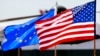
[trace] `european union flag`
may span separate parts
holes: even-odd
[[[32,45],[38,44],[39,42],[35,27],[35,22],[40,20],[44,20],[48,18],[53,17],[55,13],[55,9],[52,9],[46,13],[45,14],[41,16],[31,20],[25,23],[17,25],[13,25],[7,26],[4,30],[4,34],[5,38],[3,42],[2,43],[2,50],[5,51],[12,49],[19,48],[23,46]]]

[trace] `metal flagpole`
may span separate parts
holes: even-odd
[[[96,38],[95,40],[96,33],[96,29],[95,31],[96,27],[96,20],[95,18],[94,27],[94,38],[93,43],[94,41],[94,56],[96,56]],[[93,12],[98,13],[100,13],[100,11],[96,12],[96,6],[95,7],[95,11]],[[96,19],[96,14],[94,15],[95,17]],[[96,5],[96,1],[95,0],[95,5]]]
[[[18,47],[18,56],[20,56],[20,49]]]
[[[58,56],[57,55],[56,45],[54,51],[54,56]]]
[[[57,56],[57,53],[56,46],[55,44],[54,55],[55,56]],[[56,1],[56,7],[57,9],[58,4]],[[57,10],[56,9],[56,14],[57,14]]]
[[[94,56],[96,56],[96,40],[94,38]]]

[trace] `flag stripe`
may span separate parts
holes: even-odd
[[[54,34],[51,35],[50,33],[49,37],[47,33],[47,39],[46,37],[45,39],[46,36],[42,36],[45,37],[43,38],[38,42],[41,42],[51,40],[55,38],[61,37],[61,36],[69,34],[72,35],[75,33],[76,35],[77,32],[72,33],[74,32],[72,31],[78,31],[80,35],[80,31],[81,33],[84,32],[82,33],[87,33],[87,32],[93,30],[93,28],[89,28],[91,29],[89,31],[88,28],[87,28],[82,31],[81,31],[82,29],[77,30],[79,29],[74,29],[69,31],[65,31],[59,32],[59,35],[58,33],[54,35]],[[85,32],[83,31],[88,31],[86,32]]]
[[[81,37],[71,38],[66,38],[63,40],[61,40],[57,42],[55,42],[51,45],[39,47],[40,49],[40,51],[45,50],[49,48],[58,44],[59,43],[67,42],[68,43],[72,42],[77,41],[89,40],[93,40],[94,36],[92,35],[90,36],[83,36],[80,38]],[[45,42],[45,44],[46,44],[46,43]],[[40,44],[40,46],[41,46],[41,45]]]
[[[39,37],[41,40],[40,36],[47,33],[48,32],[49,34],[49,31],[52,31],[53,33],[59,32],[63,30],[68,30],[77,28],[75,29],[80,28],[88,27],[86,28],[91,27],[95,26],[92,24],[94,23],[89,22],[91,23],[83,23],[83,25],[79,24],[79,23],[72,25],[65,25],[61,27],[57,27],[49,28],[48,26],[48,30],[46,30],[39,34]],[[38,29],[38,31],[39,31],[39,30]],[[54,32],[54,31],[55,31],[56,32]]]
[[[93,33],[95,31],[91,30],[87,30],[89,31],[82,31],[70,32],[68,33],[66,32],[61,35],[54,38],[49,38],[55,36],[57,34],[50,34],[48,37],[48,38],[41,39],[40,44],[42,43],[43,45],[43,42],[46,43],[50,41],[55,40],[58,38],[62,37],[66,35],[66,36],[71,35],[80,34],[89,33]],[[60,33],[62,33],[61,31]]]
[[[82,39],[83,35],[85,37],[90,36],[94,36],[94,33],[85,33],[83,34],[78,34],[66,36],[66,35],[62,37],[55,40],[52,40],[51,42],[39,45],[41,46],[39,47],[44,47],[54,44],[56,42],[58,42],[62,40],[70,38],[74,38],[81,37]]]
[[[46,30],[44,32],[42,32],[42,34],[39,35],[40,39],[45,38],[46,35],[48,35],[48,34],[52,34],[54,33],[57,34],[63,31],[67,30],[65,31],[78,30],[79,29],[81,31],[81,29],[84,29],[85,30],[87,28],[87,30],[91,30],[91,29],[88,28],[93,28],[94,25],[91,24],[89,25],[89,24],[88,25],[79,25],[79,26],[73,26],[73,27],[69,27],[69,28],[67,26],[63,26],[63,27],[56,27],[56,28],[53,28],[53,30],[52,29]],[[84,28],[85,27],[85,28]],[[92,30],[93,30],[93,29]]]
[[[38,22],[36,22],[36,28],[39,28],[45,25],[50,24],[57,21],[58,20],[64,18],[66,15],[66,19],[72,18],[72,14],[71,16],[72,12],[70,11],[65,11],[64,13],[66,14],[62,14],[61,16],[61,14],[56,16],[51,19],[51,18],[47,20],[43,20]],[[67,12],[69,13],[66,13]],[[58,18],[58,16],[59,16],[59,17]],[[45,21],[46,21],[46,22],[45,23]]]

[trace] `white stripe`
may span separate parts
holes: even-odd
[[[49,27],[52,27],[53,28],[57,26],[58,27],[65,25],[68,25],[72,23],[72,20],[69,21],[57,24],[56,25],[56,26],[51,25],[53,26],[48,26]],[[41,29],[46,28],[48,27],[47,26],[43,26]]]
[[[52,25],[55,26],[57,23],[62,22],[66,20],[70,19],[74,16],[71,15],[69,16],[68,16],[64,18],[62,18],[53,23]]]
[[[94,33],[86,33],[84,34],[79,34],[71,35],[66,37],[66,36],[59,38],[48,43],[42,44],[38,47],[40,48],[45,47],[53,44],[54,43],[64,39],[77,37],[80,37],[85,36],[83,37],[88,36],[94,36]]]
[[[94,30],[94,27],[89,27],[91,28],[82,28],[78,29],[80,28],[76,29],[73,29],[64,31],[54,36],[47,37],[42,39],[39,41],[40,43],[46,41],[51,40],[58,37],[58,36],[62,36],[61,35],[73,32],[83,31]],[[46,33],[44,34],[48,35],[49,31],[48,33]],[[52,31],[51,33],[53,33]],[[82,33],[81,32],[81,34],[82,34]],[[68,36],[69,36],[69,35],[68,34]]]
[[[41,34],[39,37],[40,38],[43,36],[50,34],[54,34],[53,33],[62,31],[71,27],[75,27],[76,25],[71,25],[73,26],[68,25],[70,26],[66,26],[63,28],[58,29],[46,32]],[[61,26],[62,26],[62,25],[61,24]],[[77,25],[77,26],[78,26],[79,25]],[[88,26],[88,28],[89,28],[89,27]],[[45,31],[46,31],[46,30],[45,29]],[[38,32],[38,34],[39,34],[39,33]]]
[[[62,19],[61,18],[68,15],[72,13],[71,11],[66,13],[65,13],[58,17],[53,20],[52,20],[45,22],[44,22],[40,24],[35,24],[37,25],[36,28],[40,27],[41,26],[42,27],[44,25],[49,24],[58,20],[58,19]]]
[[[64,26],[66,27],[62,28],[50,31],[43,33],[39,36],[39,38],[45,35],[46,33],[51,34],[53,31],[53,33],[61,31],[67,28],[68,28],[68,26]],[[66,24],[66,22],[62,24],[58,24],[60,25],[57,27],[61,26],[72,23],[72,21],[68,22],[70,23],[67,22]],[[38,30],[37,33],[39,34]],[[45,29],[45,31],[46,31],[46,30]]]
[[[47,27],[47,26],[42,27],[42,29],[39,29],[37,32],[38,34],[51,28],[59,27],[63,25],[71,24],[72,22],[72,20],[68,22],[65,22],[61,23],[55,25],[57,26],[52,26],[54,25],[50,26]]]
[[[66,26],[65,28],[59,29],[54,30],[43,33],[39,36],[39,38],[43,37],[43,36],[55,33],[60,32],[68,28]],[[73,30],[73,28],[69,30],[65,30],[69,32],[68,33],[70,32],[81,31],[85,30],[83,31],[87,30],[94,30],[94,28],[95,27],[90,27],[86,28],[80,28],[76,29],[75,27]],[[93,29],[92,29],[92,28],[93,28]]]
[[[38,33],[38,34],[51,28],[58,27],[58,26],[62,26],[63,24],[63,23],[61,24],[57,24],[56,26],[52,26],[44,27],[36,32]],[[94,24],[94,22],[86,22],[84,23],[75,23],[68,26],[66,27],[68,28],[73,26],[82,25]],[[66,22],[65,24],[68,24],[70,22]]]

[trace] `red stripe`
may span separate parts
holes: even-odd
[[[44,22],[48,22],[53,20],[57,18],[51,18],[51,19],[40,21],[35,24],[37,25],[41,25],[41,22],[43,25]],[[50,22],[52,23],[44,24],[44,26],[50,26],[55,22]],[[70,14],[65,16],[64,16],[58,20],[63,19],[67,17],[72,15]],[[73,20],[71,19],[73,18],[68,18],[70,19],[67,19],[63,21],[62,22],[65,22]],[[57,24],[59,24],[58,22]],[[43,26],[42,25],[42,27],[43,27]],[[61,22],[60,22],[60,23],[61,23]]]
[[[70,25],[71,24],[68,24],[64,25],[56,27],[51,28],[41,32],[41,33],[38,34],[38,36],[39,36],[44,33],[50,31],[54,30],[58,30],[66,26]],[[40,30],[40,29],[39,28],[39,30]],[[38,31],[38,30],[37,29],[37,31]]]
[[[88,40],[93,40],[94,38],[94,36],[86,36],[84,37],[85,36],[81,37],[70,38],[62,40],[59,41],[52,44],[52,45],[41,47],[40,50],[42,51],[47,49],[58,44],[66,42],[67,43],[68,42],[72,42],[85,40],[87,41]],[[41,45],[41,44],[40,43],[40,45]]]
[[[64,22],[67,22],[72,20],[72,18],[70,18],[68,19],[58,23],[57,24]],[[43,25],[46,27],[50,26],[55,22],[53,22],[51,23]],[[63,19],[62,17],[61,19]],[[59,20],[60,20],[60,19],[59,18]],[[40,25],[41,25],[41,24],[40,23]]]
[[[71,35],[80,34],[89,33],[93,33],[95,31],[91,30],[89,31],[81,31],[68,33],[66,35],[66,33],[57,37],[53,39],[50,39],[46,41],[39,43],[42,44],[48,43],[59,38],[62,38],[64,36],[68,37],[66,36]],[[56,36],[54,35],[49,36],[51,35],[47,36],[48,37],[49,37]],[[45,36],[45,38],[46,38],[46,37]],[[73,36],[73,38],[74,38],[74,37]],[[41,40],[41,39],[40,38],[40,40]]]
[[[50,21],[62,15],[63,14],[64,14],[71,11],[70,9],[68,10],[66,10],[60,13],[53,17],[48,19],[49,20],[45,20],[37,21],[36,24],[39,24]],[[67,15],[66,14],[66,16],[67,16]]]
[[[64,31],[70,30],[73,29],[84,28],[84,27],[87,28],[95,26],[92,24],[88,25],[79,25],[68,28],[63,30],[59,32],[55,32],[52,34],[51,32],[51,35],[46,35],[42,37],[39,38],[42,39],[48,36],[50,36],[58,34]],[[53,30],[58,30],[65,27],[65,24],[64,26],[58,27],[57,27],[50,29],[44,31],[37,35],[39,36],[44,33],[46,33]],[[66,24],[66,26],[67,26],[67,25]]]

